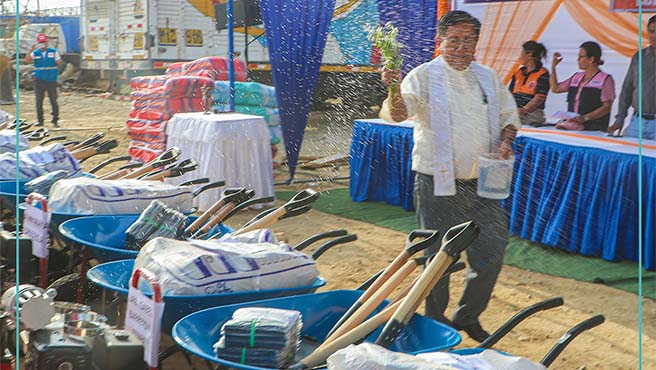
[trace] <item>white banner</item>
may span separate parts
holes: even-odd
[[[45,212],[39,208],[29,203],[27,203],[24,219],[23,230],[24,234],[31,238],[32,248],[32,254],[37,257],[42,258],[46,258],[48,255],[48,229],[51,216],[50,212]]]
[[[160,338],[161,320],[164,308],[164,302],[156,302],[152,299],[146,296],[140,291],[130,285],[126,315],[125,328],[135,335],[144,344],[144,360],[150,367],[158,367],[158,358]]]

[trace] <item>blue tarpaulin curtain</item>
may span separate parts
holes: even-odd
[[[280,115],[285,147],[291,180],[294,175],[306,124],[317,82],[320,65],[336,0],[261,0],[261,12],[265,30],[272,71],[272,76],[280,109]]]
[[[390,22],[399,30],[398,41],[403,45],[401,53],[404,58],[403,69],[404,75],[417,66],[433,59],[435,45],[434,40],[437,24],[437,4],[436,0],[378,0],[378,7],[381,25]]]

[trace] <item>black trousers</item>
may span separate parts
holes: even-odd
[[[481,232],[476,241],[465,250],[468,266],[465,288],[451,319],[454,324],[461,327],[478,322],[478,318],[488,305],[495,283],[503,265],[503,260],[508,239],[508,214],[501,208],[500,201],[480,198],[476,193],[477,181],[456,182],[456,196],[433,196],[433,176],[416,173],[414,197],[418,222],[421,229],[437,229],[443,234],[451,227],[472,219],[479,225]],[[426,300],[426,315],[439,321],[444,321],[444,315],[449,299],[449,278],[443,278],[434,288]],[[426,249],[426,255],[432,255],[438,251],[440,245],[436,244]]]
[[[57,101],[57,81],[52,82],[35,79],[34,82],[36,102],[37,119],[39,123],[44,123],[43,100],[44,102],[45,94],[47,93],[52,109],[52,123],[57,124],[59,117],[59,109]]]

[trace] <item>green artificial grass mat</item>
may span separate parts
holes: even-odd
[[[637,294],[638,290],[638,267],[637,263],[625,261],[621,262],[610,262],[600,258],[588,257],[563,251],[553,248],[539,245],[517,237],[511,237],[506,252],[504,263],[527,270],[589,282],[600,283]],[[400,207],[377,202],[355,202],[351,200],[348,188],[338,188],[321,192],[321,197],[314,203],[314,209],[325,213],[368,223],[406,233],[418,228],[414,212],[405,211]],[[643,270],[643,295],[656,300],[656,272]],[[289,200],[297,192],[289,191],[277,191],[276,195],[278,199]]]

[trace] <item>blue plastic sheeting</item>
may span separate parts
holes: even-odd
[[[437,24],[437,0],[378,0],[378,8],[380,16],[380,23],[383,24],[390,22],[399,29],[399,34],[398,39],[402,46],[402,56],[404,57],[403,70],[404,75],[417,66],[433,59],[435,47],[434,40],[436,34]]]
[[[638,156],[611,152],[600,149],[570,146],[520,136],[516,142],[517,159],[510,203],[510,232],[528,240],[567,251],[589,256],[599,256],[610,261],[625,260],[638,261],[638,215],[639,209],[637,180],[638,166]],[[655,269],[656,229],[656,159],[643,157],[643,252],[644,264],[647,269]]]
[[[392,205],[401,205],[405,210],[410,211],[414,209],[413,200],[414,174],[411,169],[413,141],[413,129],[409,127],[379,124],[380,120],[359,120],[354,123],[350,153],[350,194],[352,199],[357,202],[368,201],[383,201]]]
[[[67,50],[68,53],[80,53],[80,18],[76,16],[21,16],[21,21],[30,24],[52,23],[56,23],[60,24],[66,40]],[[0,16],[0,19],[13,19],[16,17],[12,16]]]
[[[280,116],[291,180],[294,175],[310,108],[312,103],[323,53],[336,0],[261,0],[261,13],[265,29],[274,85],[280,108]]]

